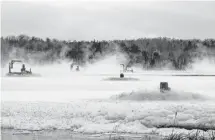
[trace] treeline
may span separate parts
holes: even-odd
[[[14,58],[23,59],[31,63],[45,64],[46,63],[52,63],[63,60],[73,61],[81,65],[88,63],[94,63],[99,59],[109,54],[117,53],[119,52],[125,54],[127,57],[127,63],[126,65],[130,66],[135,65],[139,65],[145,68],[161,68],[166,65],[171,65],[175,69],[184,69],[192,63],[194,59],[198,58],[200,59],[204,57],[215,57],[215,40],[213,39],[197,40],[199,39],[187,40],[164,38],[145,38],[134,40],[124,40],[102,41],[68,41],[53,39],[46,38],[45,40],[37,37],[31,37],[24,35],[20,35],[18,36],[13,36],[1,37],[1,63],[3,67],[9,60]]]

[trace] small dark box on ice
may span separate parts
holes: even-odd
[[[170,91],[170,88],[168,86],[168,82],[160,82],[160,92],[169,91]]]
[[[120,75],[120,78],[124,78],[124,74],[122,72]]]

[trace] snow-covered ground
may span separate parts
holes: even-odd
[[[184,126],[191,126],[195,127],[202,126],[206,126],[215,129],[215,77],[183,77],[167,76],[175,73],[180,74],[184,74],[189,72],[157,71],[136,71],[136,73],[131,73],[125,74],[125,76],[139,79],[135,81],[104,80],[108,78],[119,77],[119,71],[118,67],[109,67],[104,65],[99,73],[95,67],[89,68],[78,73],[70,71],[65,65],[53,66],[49,66],[41,68],[34,68],[33,70],[41,73],[42,77],[1,77],[2,119],[2,128],[29,130],[47,130],[59,129],[72,130],[75,132],[98,133],[109,133],[113,132],[130,133],[154,133],[162,135],[167,135],[173,132],[173,128],[158,128],[156,127],[173,125]],[[159,86],[161,81],[168,82],[171,89],[170,93],[160,93]],[[190,130],[175,128],[174,132],[190,132]]]

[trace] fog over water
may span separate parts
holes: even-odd
[[[206,59],[197,62],[192,65],[192,69],[188,69],[187,71],[176,71],[165,69],[167,70],[145,70],[138,67],[134,67],[134,73],[129,72],[125,73],[125,77],[130,78],[135,78],[139,81],[111,81],[111,77],[112,78],[119,78],[119,75],[122,70],[122,66],[119,66],[126,60],[122,57],[117,57],[116,55],[112,55],[101,60],[94,64],[89,64],[83,67],[80,67],[80,71],[70,70],[70,63],[64,62],[57,64],[46,65],[42,66],[38,65],[35,66],[31,65],[32,72],[36,73],[41,75],[41,77],[4,77],[8,70],[8,68],[6,67],[2,69],[2,88],[3,94],[2,99],[28,100],[40,100],[47,101],[45,100],[55,101],[65,99],[68,101],[75,98],[92,98],[107,98],[115,94],[119,94],[123,92],[129,92],[135,90],[150,90],[154,91],[159,92],[159,84],[161,81],[165,81],[169,82],[170,87],[179,91],[190,92],[204,92],[204,94],[213,92],[213,85],[214,77],[181,77],[179,76],[175,77],[170,75],[175,74],[181,74],[185,75],[194,74],[215,74],[215,66],[211,63],[215,63]],[[20,66],[22,64],[17,64],[18,71]],[[109,78],[110,80],[104,80]]]

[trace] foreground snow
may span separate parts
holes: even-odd
[[[172,132],[172,128],[160,129],[156,128],[157,126],[164,125],[174,125],[209,126],[215,129],[215,103],[207,101],[197,102],[199,101],[183,102],[161,101],[146,101],[142,102],[126,101],[100,100],[81,100],[79,101],[75,101],[68,103],[59,103],[37,102],[3,102],[2,107],[2,128],[6,128],[30,130],[39,130],[66,129],[73,130],[74,132],[97,133],[117,132],[132,133],[152,133],[153,131],[166,136]],[[177,117],[175,115],[177,111]]]

